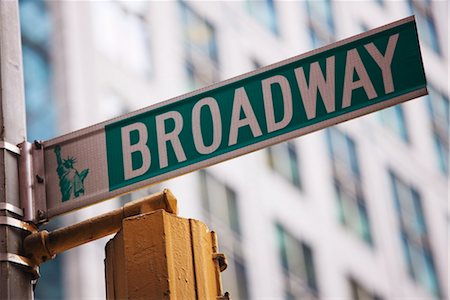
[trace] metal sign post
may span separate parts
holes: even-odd
[[[17,1],[0,1],[0,253],[0,299],[33,299],[32,282],[33,277],[32,270],[32,263],[21,254],[23,240],[28,231],[36,231],[34,227],[22,221],[24,214],[19,198],[19,182],[18,161],[20,152],[16,145],[26,140],[23,76],[18,5]]]
[[[45,213],[40,217],[49,218],[146,186],[196,170],[296,137],[427,94],[426,83],[414,17],[404,19],[249,73],[87,128],[44,142],[32,159],[39,181],[34,185],[41,189],[35,192],[36,205]]]

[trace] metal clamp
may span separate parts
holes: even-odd
[[[36,224],[46,221],[46,214],[47,208],[46,204],[45,187],[42,181],[45,173],[44,168],[44,148],[42,143],[36,140],[34,143],[24,142],[19,145],[21,151],[21,155],[19,159],[19,177],[20,175],[19,187],[21,206],[23,208],[24,212],[23,220],[28,222],[30,221]]]
[[[17,146],[5,141],[0,141],[0,149],[4,149],[10,151],[10,152],[19,156],[20,156],[21,152],[19,148]]]
[[[31,233],[34,233],[38,231],[36,227],[33,225],[29,223],[10,217],[0,216],[0,225],[6,225],[21,229],[27,231]]]
[[[0,261],[13,263],[29,268],[33,276],[34,281],[40,277],[39,271],[39,268],[29,259],[20,255],[11,253],[0,253]]]
[[[23,209],[17,207],[9,203],[4,202],[0,202],[0,210],[3,210],[8,211],[17,215],[23,217],[24,215]]]
[[[25,257],[21,256],[17,254],[9,253],[0,253],[0,261],[2,261],[13,262],[13,263],[28,267],[33,268],[35,267],[31,260]]]

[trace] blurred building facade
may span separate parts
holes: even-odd
[[[202,220],[218,233],[221,250],[228,256],[229,268],[222,274],[225,287],[235,299],[446,299],[448,295],[448,235],[450,212],[448,207],[449,163],[448,1],[394,1],[382,0],[350,1],[309,0],[294,2],[269,0],[229,2],[197,1],[150,2],[146,1],[48,1],[20,0],[20,6],[29,140],[51,138],[255,69],[399,19],[415,13],[430,95],[425,97],[275,146],[85,209],[50,222],[50,228],[79,221],[118,206],[131,199],[168,187],[179,198],[180,216]],[[103,261],[106,238],[67,252],[41,268],[42,276],[36,289],[38,299],[92,299],[105,297]]]

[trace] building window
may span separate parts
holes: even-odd
[[[237,195],[233,189],[206,171],[199,171],[202,200],[202,204],[206,214],[206,221],[209,227],[218,233],[221,251],[226,254],[228,262],[227,272],[223,272],[222,276],[224,287],[224,291],[228,291],[235,299],[249,299],[249,295],[245,260],[241,243],[242,238],[241,233]]]
[[[33,140],[37,139],[41,140],[50,139],[56,135],[56,109],[53,98],[52,87],[53,71],[50,57],[51,53],[51,39],[52,23],[47,6],[46,2],[42,1],[36,1],[26,0],[20,2],[20,12],[22,43],[22,48],[24,75],[27,125],[27,132],[28,140]]]
[[[210,218],[214,218],[214,223],[220,223],[220,226],[232,230],[238,237],[241,234],[237,202],[237,196],[234,190],[210,174],[210,172],[202,171],[200,172],[202,187],[202,196],[204,209],[208,212]]]
[[[299,160],[295,143],[291,141],[275,145],[271,147],[267,148],[268,162],[271,169],[281,175],[286,179],[297,187],[301,188],[301,184],[299,168]]]
[[[190,8],[184,1],[180,2],[182,14],[183,27],[185,42],[186,62],[186,67],[190,82],[191,88],[196,88],[219,81],[217,44],[216,39],[216,33],[214,27],[207,21]]]
[[[276,13],[275,4],[273,0],[261,0],[257,1],[251,0],[247,0],[246,3],[248,12],[262,24],[275,34],[278,34],[277,14]]]
[[[230,255],[229,249],[225,254],[227,258],[228,265],[226,271],[226,272],[221,273],[223,284],[223,288],[224,292],[229,292],[233,299],[250,299],[249,294],[248,288],[247,273],[245,262],[241,258],[241,256],[234,254],[234,253]],[[222,235],[219,235],[219,242],[222,246]],[[221,251],[227,249],[221,246]]]
[[[371,245],[372,242],[369,219],[367,212],[366,204],[362,187],[362,183],[356,151],[356,147],[354,141],[347,135],[336,128],[331,128],[327,130],[327,138],[329,151],[333,168],[334,185],[338,207],[338,211],[340,222],[355,232],[365,241]]]
[[[426,45],[436,52],[437,54],[441,53],[437,31],[432,11],[431,1],[414,0],[408,0],[409,4],[412,14],[415,14],[420,39],[424,41]]]
[[[305,1],[306,5],[306,10],[308,17],[308,28],[311,39],[312,45],[315,48],[331,43],[334,39],[335,30],[333,17],[331,0],[308,0]]]
[[[297,239],[281,225],[277,224],[276,229],[278,248],[284,275],[285,295],[287,299],[315,299],[318,295],[318,287],[316,279],[316,275],[312,248],[305,243],[300,241]]]
[[[391,185],[397,213],[400,232],[400,236],[409,274],[412,279],[423,286],[436,297],[440,297],[440,291],[434,263],[425,220],[422,208],[420,195],[417,190],[400,179],[392,170],[390,174]]]
[[[145,16],[147,5],[145,1],[99,1],[91,3],[94,24],[93,29],[95,45],[98,50],[119,67],[129,70],[134,73],[147,78],[151,76],[153,72],[153,67],[151,53],[151,42],[149,26]],[[122,38],[126,36],[126,43]]]
[[[440,169],[445,175],[449,175],[449,146],[450,124],[449,118],[450,111],[449,98],[438,92],[430,86],[429,91],[428,100],[427,98],[430,113],[430,117],[432,125],[434,143],[437,155],[437,159]]]
[[[370,292],[361,285],[354,279],[353,278],[349,280],[350,289],[352,298],[352,300],[382,300],[382,298],[375,294]]]
[[[378,115],[383,125],[387,127],[397,135],[404,141],[407,142],[409,141],[409,137],[406,124],[404,111],[403,106],[397,105],[380,111],[379,110]]]

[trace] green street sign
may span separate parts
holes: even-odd
[[[47,214],[51,217],[196,170],[284,141],[427,94],[425,78],[414,17],[409,17],[390,24],[231,79],[70,134],[43,143],[46,186]]]

